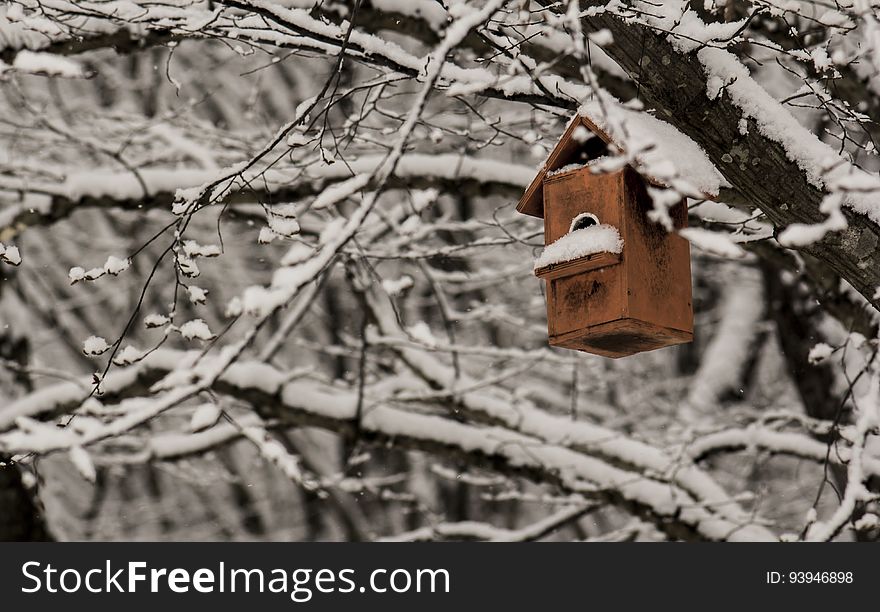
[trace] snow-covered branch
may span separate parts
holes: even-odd
[[[524,475],[537,481],[554,484],[569,492],[621,506],[655,524],[675,537],[720,540],[769,539],[771,534],[744,515],[737,515],[730,500],[696,498],[673,485],[654,481],[650,476],[615,466],[599,457],[582,454],[585,444],[573,444],[569,450],[565,440],[545,441],[554,423],[551,418],[546,425],[519,429],[545,434],[539,438],[499,426],[478,426],[461,423],[442,416],[399,409],[371,398],[361,420],[357,421],[357,395],[349,391],[308,381],[285,382],[285,374],[267,365],[245,362],[229,366],[213,385],[215,391],[248,402],[264,419],[291,427],[320,427],[377,444],[443,454],[479,466],[491,466],[504,472]],[[104,437],[106,431],[121,432],[135,420],[127,415],[105,426],[87,427],[88,431],[58,430],[50,425],[39,425],[30,418],[73,404],[72,398],[83,392],[71,385],[63,385],[28,401],[21,401],[3,410],[0,416],[5,424],[15,419],[18,427],[0,436],[0,445],[7,453],[48,452],[78,448]],[[137,380],[139,368],[142,372],[171,371],[180,363],[180,354],[157,350],[143,365],[125,373],[130,381]],[[138,401],[146,408],[168,405],[162,395],[154,399]],[[627,446],[627,441],[609,441],[604,450]],[[166,438],[162,450],[167,456],[176,454]],[[653,450],[644,445],[629,446],[648,455]],[[116,391],[116,379],[104,383]],[[685,474],[683,481],[700,482]],[[170,389],[167,394],[173,397],[180,393]],[[202,368],[213,369],[212,364],[203,364]]]

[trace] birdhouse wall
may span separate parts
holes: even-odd
[[[650,219],[648,214],[653,208],[653,203],[649,196],[644,182],[635,171],[627,167],[623,173],[625,200],[625,228],[620,232],[624,240],[624,270],[628,294],[628,316],[659,326],[689,332],[693,332],[692,295],[689,242],[678,234],[668,232],[664,227]],[[683,201],[669,211],[676,229],[681,229],[687,226],[687,204]]]
[[[582,263],[576,273],[547,275],[548,325],[551,344],[617,357],[692,340],[692,317],[689,245],[686,240],[651,221],[648,216],[652,204],[644,182],[636,172],[628,167],[613,173],[593,174],[588,167],[549,177],[543,181],[545,240],[548,245],[568,233],[573,219],[581,213],[592,213],[600,223],[616,226],[624,242],[620,257],[590,257],[590,263]],[[677,228],[686,225],[686,207],[683,202],[670,211]]]
[[[588,167],[582,169],[549,177],[544,180],[545,222],[545,244],[550,244],[568,233],[573,219],[578,215],[585,212],[593,213],[600,223],[620,228],[622,223],[623,199],[624,194],[622,172],[593,174]]]
[[[627,303],[625,277],[619,264],[618,264],[547,281],[548,305],[548,330],[551,337],[577,333],[592,322],[615,320],[627,316]],[[622,176],[618,173],[593,174],[587,168],[553,176],[544,180],[545,222],[545,244],[550,244],[568,233],[573,219],[579,214],[587,212],[595,215],[600,223],[611,225],[620,229],[624,221],[621,214],[624,209]]]
[[[584,328],[601,322],[619,320],[626,317],[626,289],[619,263],[589,271],[549,280],[546,285],[548,296],[548,331],[552,342],[554,338],[562,339],[572,335],[579,336],[583,334]]]

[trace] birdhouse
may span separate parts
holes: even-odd
[[[607,157],[612,139],[587,118],[577,115],[517,205],[518,212],[544,219],[545,249],[535,264],[535,274],[546,281],[549,344],[615,358],[693,341],[693,324],[689,242],[648,218],[653,205],[647,189],[649,183],[661,184],[627,166],[620,167],[619,159]],[[687,225],[687,209],[684,200],[668,211],[677,230]]]

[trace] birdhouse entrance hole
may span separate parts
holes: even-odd
[[[573,218],[569,231],[569,233],[582,229],[597,225],[599,225],[598,219],[593,213],[581,213]]]

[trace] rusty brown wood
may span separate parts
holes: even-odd
[[[573,218],[582,213],[593,213],[599,221],[617,228],[624,242],[621,254],[602,253],[539,269],[535,273],[546,281],[549,341],[553,345],[615,358],[692,341],[693,325],[689,243],[649,219],[652,202],[647,192],[645,180],[628,166],[616,172],[596,175],[587,167],[542,179],[542,192],[546,245],[567,234]],[[684,227],[687,221],[686,205],[682,202],[670,211],[677,229]]]
[[[580,273],[589,271],[615,264],[620,262],[620,254],[612,253],[598,253],[570,261],[555,264],[551,264],[535,270],[535,275],[545,280],[559,278],[576,275]]]

